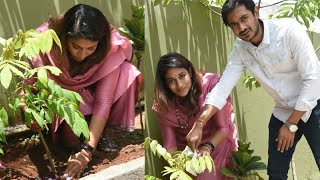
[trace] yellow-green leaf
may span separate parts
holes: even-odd
[[[200,173],[204,172],[206,168],[206,166],[205,162],[204,157],[200,156],[198,159],[199,159],[199,168],[200,166],[199,170],[200,168],[199,173]]]
[[[37,75],[38,79],[42,84],[46,85],[48,81],[48,76],[46,70],[44,68],[40,68],[38,71]]]
[[[11,83],[12,79],[12,73],[9,67],[7,65],[1,70],[0,74],[1,82],[2,86],[6,89],[8,89]]]

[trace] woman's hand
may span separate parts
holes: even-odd
[[[202,138],[202,131],[204,126],[202,122],[198,122],[196,121],[193,126],[191,130],[189,132],[186,137],[186,139],[188,142],[189,146],[192,150],[193,151],[198,148],[199,144],[200,145]]]
[[[67,167],[64,173],[64,177],[67,179],[79,179],[81,174],[83,171],[87,166],[91,160],[91,154],[90,154],[85,150],[81,150],[81,151],[73,155],[71,155],[67,163]]]
[[[211,151],[208,147],[204,146],[203,146],[199,148],[199,156],[210,156],[211,152]]]

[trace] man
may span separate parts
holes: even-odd
[[[209,118],[225,105],[227,96],[230,94],[240,77],[246,69],[250,70],[253,75],[262,85],[275,101],[275,106],[269,124],[268,174],[271,179],[287,179],[289,165],[297,143],[303,134],[308,141],[319,169],[320,169],[320,100],[320,65],[311,42],[305,30],[294,19],[284,19],[260,20],[259,13],[257,8],[252,0],[227,0],[222,9],[222,15],[224,23],[229,26],[237,37],[233,50],[228,60],[228,63],[219,83],[216,86],[207,96],[206,103],[206,107],[186,138],[192,149],[198,148],[202,135],[202,129]]]

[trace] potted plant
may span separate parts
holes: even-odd
[[[254,149],[250,149],[250,142],[244,142],[238,141],[239,146],[237,151],[233,152],[232,153],[231,157],[229,157],[230,160],[232,165],[229,167],[225,167],[220,169],[220,172],[226,176],[233,177],[236,179],[242,180],[246,180],[255,179],[263,180],[263,178],[255,171],[260,170],[266,170],[266,164],[262,162],[258,162],[262,159],[261,158],[260,156],[253,156]]]
[[[169,166],[165,166],[162,172],[163,176],[170,174],[170,180],[174,179],[183,180],[192,180],[192,177],[189,175],[197,176],[197,174],[203,173],[207,168],[208,172],[215,171],[215,165],[213,160],[210,156],[206,156],[202,157],[197,155],[197,154],[192,152],[192,151],[188,146],[182,151],[177,151],[171,154],[164,148],[155,140],[152,140],[150,137],[146,137],[144,144],[146,149],[151,149],[154,155],[158,154],[158,157],[162,157],[165,159]],[[157,180],[158,178],[152,176],[146,175],[144,179],[151,180]]]
[[[57,76],[62,72],[57,67],[47,66],[31,69],[29,64],[22,60],[25,57],[29,59],[35,58],[41,53],[46,53],[50,51],[54,43],[61,49],[61,45],[58,37],[55,32],[51,29],[41,32],[32,29],[24,32],[20,29],[12,38],[6,39],[0,38],[0,42],[3,46],[3,52],[0,58],[0,83],[6,90],[16,80],[15,90],[10,97],[11,102],[8,107],[15,111],[23,107],[26,125],[30,127],[31,120],[36,120],[42,128],[48,129],[46,125],[53,121],[55,115],[65,119],[73,131],[78,136],[83,135],[87,140],[89,137],[89,129],[84,117],[78,109],[78,104],[84,102],[78,93],[62,88],[52,80],[48,78],[49,74]],[[4,127],[9,124],[8,114],[3,106],[0,111],[0,141],[6,142],[4,131]],[[41,132],[39,132],[41,141],[46,151],[52,173],[57,176],[55,165],[48,147]],[[33,79],[34,83],[25,83],[25,80],[29,80]],[[4,153],[0,148],[0,153]]]

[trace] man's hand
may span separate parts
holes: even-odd
[[[284,152],[284,150],[287,150],[293,146],[294,141],[295,133],[289,131],[288,127],[284,124],[283,125],[280,129],[279,132],[277,139],[278,143],[277,150],[278,148],[278,151]]]
[[[186,139],[188,142],[189,146],[192,150],[193,152],[196,148],[197,149],[201,142],[202,136],[202,132],[204,124],[202,122],[198,122],[196,121],[186,137]]]

